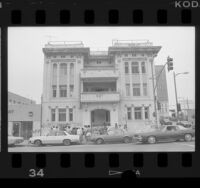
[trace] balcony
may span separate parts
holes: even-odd
[[[119,102],[120,98],[120,94],[117,92],[83,92],[85,93],[81,93],[81,102]]]
[[[119,71],[116,69],[112,68],[108,69],[108,68],[103,69],[89,68],[87,69],[82,69],[80,74],[81,78],[81,79],[92,78],[118,78],[119,76]]]

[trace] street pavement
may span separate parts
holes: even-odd
[[[79,144],[81,145],[76,144],[68,146],[58,145],[50,145],[42,146],[38,147],[33,145],[29,145],[26,143],[8,148],[9,153],[10,152],[181,152],[188,151],[190,152],[195,151],[195,143],[194,141],[188,142],[183,142],[179,141],[181,142],[176,142],[158,143],[154,144],[128,143],[129,144],[121,143],[115,143],[111,144],[109,143],[100,145],[92,144]]]

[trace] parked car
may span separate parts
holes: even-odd
[[[179,121],[175,124],[180,125],[186,128],[191,128],[192,127],[192,123],[188,121]]]
[[[161,125],[172,125],[173,124],[172,121],[168,120],[170,119],[165,118],[163,119],[161,119],[160,122]]]
[[[159,129],[151,132],[136,134],[133,137],[133,141],[145,143],[154,144],[157,142],[174,141],[178,141],[182,139],[183,139],[186,141],[191,141],[193,136],[195,136],[195,132],[194,129],[181,129],[179,126],[175,125],[170,125],[162,127]]]
[[[51,132],[45,136],[40,136],[32,137],[29,139],[29,143],[33,144],[37,146],[39,146],[47,144],[62,144],[66,146],[68,146],[72,143],[80,143],[80,136],[78,135],[72,135],[68,133],[65,131],[58,131],[56,132]]]
[[[8,137],[8,146],[14,146],[14,145],[22,143],[24,140],[24,138],[23,137],[9,136]]]
[[[97,144],[102,144],[106,142],[119,142],[130,143],[132,141],[133,133],[132,135],[120,129],[119,129],[115,131],[114,130],[111,134],[110,132],[103,134],[92,134],[90,140],[96,143]]]

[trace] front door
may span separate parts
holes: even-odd
[[[92,127],[95,127],[102,126],[110,124],[110,111],[102,109],[99,109],[91,111],[91,123]]]

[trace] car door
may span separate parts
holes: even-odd
[[[46,135],[48,136],[45,136],[42,140],[43,143],[46,144],[54,144],[56,135],[56,132],[54,131],[50,132]]]
[[[177,131],[176,127],[174,126],[167,126],[164,134],[163,135],[163,140],[166,141],[172,141],[177,139],[178,132]]]

